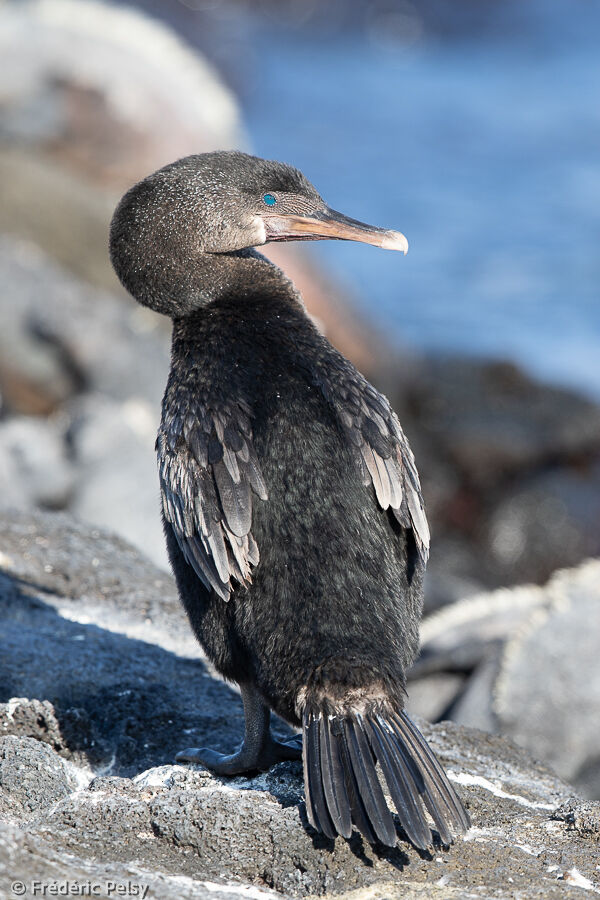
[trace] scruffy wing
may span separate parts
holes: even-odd
[[[233,579],[241,584],[250,585],[252,568],[259,562],[259,551],[251,532],[253,494],[266,501],[267,491],[253,448],[250,411],[242,402],[215,410],[199,407],[184,415],[164,413],[156,444],[164,516],[172,526],[183,554],[202,582],[225,600],[229,599]]]
[[[342,355],[336,357],[336,364],[321,373],[320,387],[328,400],[334,408],[352,446],[365,484],[372,482],[380,506],[385,510],[389,508],[402,526],[413,531],[421,562],[426,563],[429,552],[430,533],[425,513],[420,483],[413,455],[399,422],[387,399],[376,390]]]

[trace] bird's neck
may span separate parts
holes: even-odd
[[[293,284],[279,268],[252,248],[230,253],[216,254],[202,253],[197,255],[191,264],[189,258],[180,262],[173,260],[167,267],[159,256],[150,263],[151,269],[145,271],[135,270],[135,284],[125,284],[138,302],[175,319],[185,318],[216,305],[238,301],[242,304],[256,297],[275,298],[288,301],[294,305],[302,304],[300,296]]]
[[[238,299],[242,302],[260,298],[271,300],[287,301],[303,306],[300,295],[292,282],[281,269],[254,249],[250,249],[228,254],[214,255],[212,260],[209,289],[210,295],[209,303],[230,302]]]

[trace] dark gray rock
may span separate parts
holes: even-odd
[[[564,460],[590,453],[597,455],[600,450],[600,407],[572,391],[539,383],[512,364],[440,357],[430,359],[427,375],[414,387],[411,401],[418,410],[420,424],[454,462],[468,483],[487,488],[494,487],[501,478],[535,468],[560,458]]]
[[[42,616],[59,616],[74,623],[91,624],[156,644],[189,657],[199,656],[200,650],[191,633],[171,576],[155,567],[129,544],[116,536],[82,524],[67,514],[34,513],[0,507],[0,564],[2,568],[3,613],[18,623],[26,626],[31,611]]]
[[[239,900],[240,894],[250,900],[273,900],[280,895],[238,882],[229,884],[204,881],[177,874],[169,875],[160,870],[151,870],[131,861],[105,863],[73,853],[68,853],[55,849],[50,838],[47,842],[37,834],[0,821],[0,896],[7,898],[17,896],[12,887],[18,881],[25,885],[30,896],[35,887],[40,894],[45,884],[57,897],[61,888],[66,892],[66,885],[81,885],[82,891],[89,885],[94,897],[100,900],[112,900],[116,897],[148,898],[154,900]]]
[[[445,709],[446,717],[459,724],[469,727],[476,728],[489,732],[498,732],[498,723],[493,710],[493,693],[500,665],[500,647],[496,645],[488,650],[486,657],[480,662],[463,685],[463,689],[452,705]]]
[[[142,773],[133,779],[97,778],[88,788],[58,802],[29,829],[62,853],[77,854],[100,863],[122,864],[133,857],[140,868],[209,881],[225,880],[270,887],[287,896],[342,892],[401,880],[415,891],[416,885],[444,887],[447,896],[463,896],[471,890],[476,896],[503,897],[512,889],[521,897],[559,897],[569,879],[592,879],[599,856],[595,831],[574,829],[570,815],[557,820],[555,810],[573,804],[568,789],[545,768],[532,762],[525,753],[500,739],[448,726],[427,733],[467,800],[474,823],[472,830],[449,850],[419,855],[403,842],[393,852],[373,849],[356,836],[350,841],[327,841],[307,828],[301,797],[300,764],[282,764],[269,773],[254,779],[216,779],[201,769],[165,765]],[[595,814],[593,805],[585,821]]]
[[[490,568],[499,582],[521,581],[527,578],[540,582],[547,580],[556,569],[575,565],[584,558],[600,555],[600,531],[597,526],[600,521],[600,461],[590,465],[572,469],[556,468],[544,471],[513,488],[508,488],[491,514],[487,528],[486,541]]]
[[[24,821],[50,807],[55,803],[71,794],[89,780],[74,766],[70,767],[46,744],[28,737],[5,736],[0,738],[0,814],[4,817],[17,821]],[[10,716],[10,707],[6,715]]]
[[[128,545],[97,530],[86,529],[64,515],[9,513],[0,515],[0,544],[3,548],[3,616],[0,683],[10,687],[10,696],[0,698],[6,702],[15,697],[50,702],[53,708],[43,710],[44,726],[60,753],[99,766],[110,765],[112,774],[131,774],[141,768],[168,762],[188,741],[220,741],[223,747],[234,747],[239,740],[241,703],[236,692],[209,677],[169,576],[155,568]],[[32,735],[32,717],[25,706],[22,717],[11,718],[22,726],[8,733]]]
[[[582,801],[572,796],[553,813],[553,820],[566,822],[573,830],[583,837],[590,837],[600,841],[600,803]]]
[[[592,798],[600,798],[600,754],[596,753],[592,753],[584,763],[579,768],[572,780],[578,791],[583,797]]]
[[[436,540],[425,575],[424,591],[425,595],[425,612],[429,614],[442,607],[479,594],[486,590],[486,585],[483,579],[481,562],[476,553],[472,541],[442,534]],[[428,517],[432,523],[432,528],[436,527],[435,513],[428,504]],[[429,470],[420,466],[420,470],[425,471],[429,479],[431,475]]]
[[[506,740],[447,723],[433,727],[420,723],[469,807],[474,828],[447,851],[436,846],[432,854],[419,854],[401,839],[394,851],[368,847],[359,836],[334,842],[314,834],[306,823],[300,763],[285,763],[254,779],[220,779],[199,768],[171,765],[174,751],[190,741],[233,749],[242,734],[241,702],[234,690],[209,675],[190,637],[170,579],[120,540],[82,526],[62,514],[0,515],[3,576],[0,585],[2,624],[0,631],[2,745],[9,747],[2,784],[18,827],[0,824],[0,888],[8,897],[11,881],[88,879],[108,896],[107,881],[148,885],[155,899],[240,895],[257,900],[270,896],[300,897],[309,894],[364,892],[352,896],[429,897],[577,897],[583,885],[595,888],[600,857],[594,823],[598,805],[578,806],[572,792],[551,771]],[[16,776],[14,752],[18,747],[28,765],[21,783]],[[284,723],[275,723],[279,733],[287,733]]]
[[[47,743],[60,755],[68,757],[72,756],[70,747],[74,746],[73,735],[73,730],[71,726],[69,738],[64,737],[53,706],[48,700],[41,701],[36,699],[30,700],[26,698],[12,697],[8,702],[0,704],[0,734],[5,735],[19,736],[23,738],[35,738],[38,742]],[[0,583],[3,596],[6,599],[7,587],[7,580],[4,575]],[[85,718],[79,711],[71,711],[80,715],[71,715],[71,719],[75,721]],[[27,606],[22,608],[23,620],[27,615]],[[8,615],[3,615],[3,621],[8,620]],[[86,732],[84,724],[82,731]]]
[[[394,402],[415,452],[432,527],[433,549],[427,586],[426,606],[431,610],[470,593],[479,586],[488,588],[530,581],[542,584],[558,567],[574,565],[599,551],[597,521],[600,514],[600,405],[572,391],[537,382],[512,364],[454,358],[430,358],[422,365],[419,377],[399,388]]]

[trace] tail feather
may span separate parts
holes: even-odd
[[[378,839],[386,845],[394,845],[396,840],[396,833],[393,819],[386,802],[376,771],[372,752],[367,742],[362,723],[357,719],[346,718],[344,722],[344,730],[352,768],[356,776],[359,795],[363,801],[366,815]]]
[[[324,793],[331,816],[338,833],[345,837],[350,837],[352,830],[352,822],[351,809],[345,782],[341,751],[338,741],[327,726],[325,719],[321,718],[319,725],[321,771],[323,776]]]
[[[322,832],[329,838],[335,838],[340,831],[336,828],[332,820],[324,792],[320,753],[319,720],[312,716],[308,721],[304,721],[303,758],[305,786],[311,786],[305,792],[308,819],[311,825],[318,831]]]
[[[339,736],[340,745],[342,753],[344,777],[348,793],[352,821],[370,843],[377,843],[377,837],[365,807],[356,773],[353,767],[347,739],[343,727],[343,717],[332,717],[326,716],[327,723],[335,723],[334,727]]]
[[[384,725],[376,720],[370,726],[370,738],[376,756],[381,766],[391,797],[399,816],[402,825],[410,841],[416,846],[423,849],[431,844],[430,828],[424,818],[421,806],[418,800],[418,786],[412,778],[405,763],[401,749],[396,746]]]
[[[470,826],[470,819],[456,792],[450,783],[440,763],[420,732],[404,711],[392,718],[401,740],[406,740],[413,750],[412,758],[421,760],[423,767],[422,771],[430,788],[438,797],[437,803],[431,798],[433,805],[441,811],[445,808],[450,819],[450,823],[459,832],[466,831]]]
[[[433,843],[428,813],[444,844],[452,843],[454,833],[464,831],[471,825],[466,811],[433,752],[405,712],[396,713],[380,707],[367,713],[348,711],[333,715],[312,705],[304,709],[303,719],[304,741],[304,767],[307,813],[311,825],[331,838],[339,834],[349,838],[353,824],[370,843],[380,842],[388,846],[395,846],[397,831],[376,770],[379,764],[401,824],[409,840],[419,849],[427,849]]]

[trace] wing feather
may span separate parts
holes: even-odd
[[[251,406],[243,400],[221,402],[211,405],[188,399],[186,407],[165,405],[157,446],[164,516],[171,525],[184,555],[203,583],[225,599],[229,598],[234,582],[249,585],[253,568],[259,563],[259,549],[251,532],[254,501],[268,499],[267,487],[253,446]],[[372,483],[377,503],[384,511],[389,509],[402,528],[412,530],[420,561],[424,566],[429,552],[429,532],[418,475],[411,450],[399,422],[388,401],[342,356],[328,346],[310,370],[310,377],[332,408],[353,452],[359,474],[365,484]]]
[[[220,405],[219,409],[188,400],[188,408],[184,414],[165,406],[157,440],[157,448],[164,517],[171,525],[186,560],[206,587],[227,601],[233,588],[232,581],[248,586],[251,582],[252,569],[259,563],[259,550],[252,533],[252,494],[266,501],[268,493],[252,444],[251,410],[246,403]]]
[[[420,560],[424,566],[428,558],[430,537],[419,478],[412,453],[399,421],[386,398],[370,385],[351,363],[328,346],[315,372],[315,381],[337,415],[338,420],[354,452],[357,465],[365,483],[372,483],[378,504],[385,510],[389,509],[402,527],[413,531]]]

